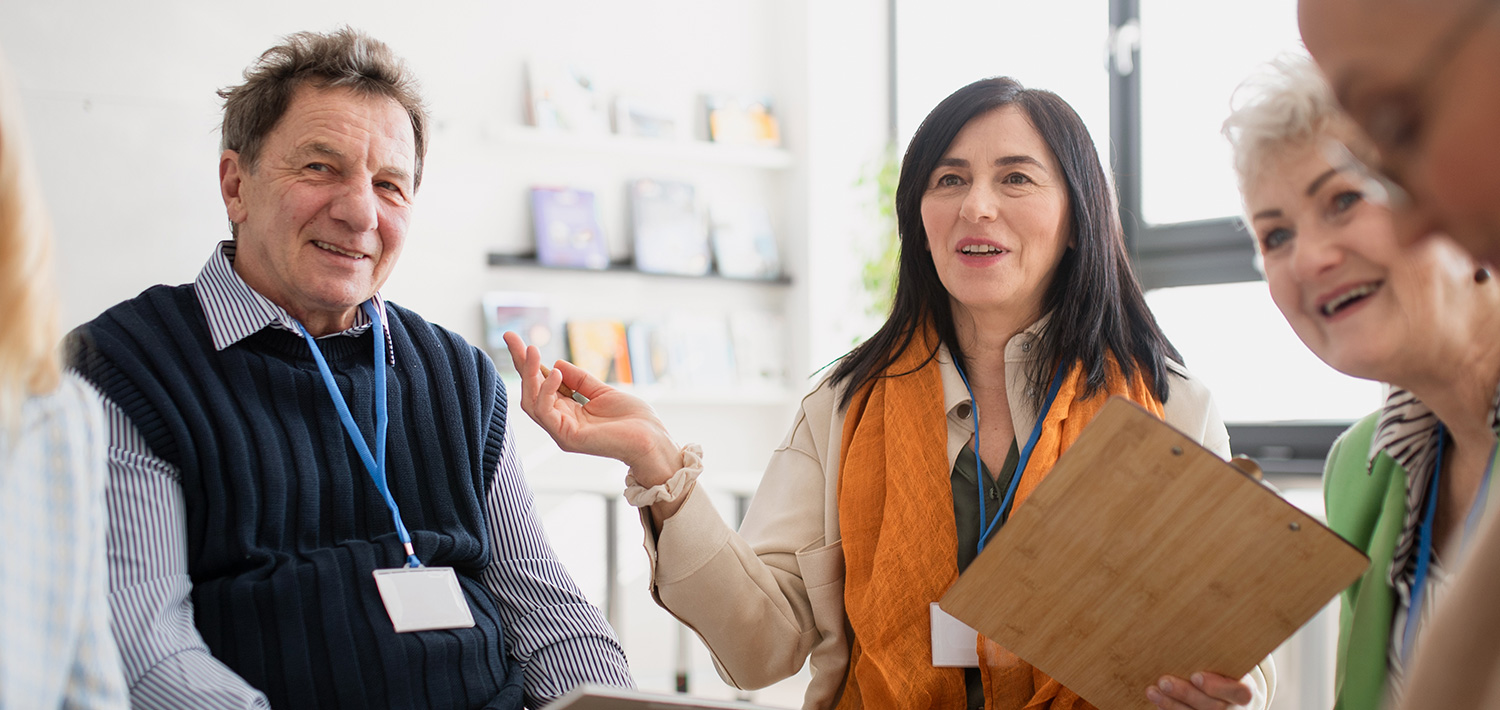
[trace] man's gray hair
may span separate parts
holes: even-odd
[[[395,101],[410,115],[415,141],[414,191],[420,185],[428,135],[428,118],[417,83],[403,61],[385,44],[349,27],[343,27],[330,33],[301,32],[284,37],[282,43],[267,50],[244,73],[244,83],[222,89],[217,93],[225,100],[222,128],[221,149],[236,150],[247,170],[254,170],[265,140],[288,109],[297,89],[305,84],[320,88],[339,88],[351,90],[363,96],[383,96]]]

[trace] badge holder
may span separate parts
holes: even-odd
[[[469,628],[476,625],[453,568],[447,567],[422,567],[415,568],[377,569],[373,573],[376,586],[397,633],[431,630]]]

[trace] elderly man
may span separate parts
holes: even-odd
[[[226,89],[219,185],[235,239],[220,243],[193,284],[154,287],[83,325],[71,338],[71,363],[104,393],[109,420],[110,602],[133,705],[142,708],[510,708],[547,702],[582,682],[630,685],[627,663],[612,631],[559,564],[542,533],[509,430],[504,389],[489,359],[457,336],[380,297],[379,291],[400,256],[423,168],[428,122],[413,80],[386,46],[348,28],[328,35],[298,33],[262,55],[239,86]]]
[[[1373,189],[1390,193],[1407,239],[1417,239],[1438,230],[1449,233],[1479,259],[1500,266],[1500,101],[1500,0],[1299,0],[1299,18],[1305,44],[1328,77],[1342,104],[1376,142],[1381,161],[1370,170]],[[1490,472],[1469,519],[1475,523],[1466,530],[1462,560],[1441,602],[1422,632],[1401,699],[1402,709],[1500,708],[1500,515],[1485,510]]]
[[[1404,231],[1411,239],[1439,230],[1451,235],[1481,260],[1500,265],[1500,109],[1500,84],[1494,72],[1500,68],[1500,3],[1495,0],[1300,0],[1299,13],[1303,40],[1327,76],[1341,103],[1374,140],[1380,152],[1380,165],[1373,166],[1393,194],[1394,204],[1405,219]]]

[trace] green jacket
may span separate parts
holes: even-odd
[[[1361,577],[1341,594],[1338,649],[1335,682],[1335,710],[1377,710],[1381,706],[1387,683],[1387,655],[1397,597],[1386,579],[1405,515],[1406,471],[1382,451],[1369,466],[1369,453],[1379,411],[1361,419],[1334,442],[1325,465],[1324,496],[1328,526],[1370,557],[1370,565]]]

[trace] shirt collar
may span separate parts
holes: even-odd
[[[967,388],[957,369],[953,364],[952,358],[945,345],[940,343],[936,357],[942,378],[944,395],[944,409],[951,417],[959,407],[972,408],[972,401]],[[1013,363],[1030,363],[1040,354],[1039,337],[1050,317],[1049,313],[1020,333],[1016,334],[1006,343],[1006,358],[1007,368]]]
[[[1439,421],[1430,408],[1406,389],[1387,384],[1386,397],[1377,422],[1367,459],[1367,466],[1371,466],[1382,451],[1408,472],[1426,468],[1435,457],[1436,431]],[[1489,415],[1492,429],[1500,433],[1500,387],[1493,396]]]
[[[249,286],[232,267],[237,245],[233,240],[226,240],[219,243],[194,282],[196,295],[204,312],[215,349],[222,350],[267,327],[271,327],[301,335],[296,322],[289,312]],[[356,310],[354,324],[348,329],[322,337],[358,337],[370,328],[371,320],[363,308]],[[387,314],[383,297],[378,293],[371,298],[384,326],[389,363],[394,366],[394,353],[391,345]]]

